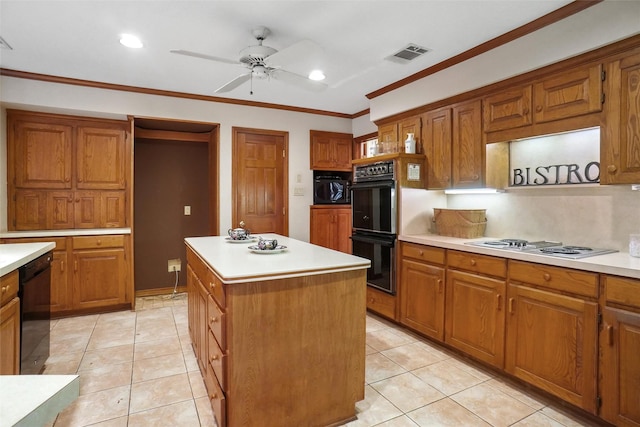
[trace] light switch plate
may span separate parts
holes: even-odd
[[[184,207],[184,215],[186,216],[191,215],[191,206],[187,206],[189,205],[185,206]]]

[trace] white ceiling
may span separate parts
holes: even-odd
[[[148,0],[138,1],[65,1],[0,0],[0,35],[14,50],[0,49],[0,68],[132,86],[279,104],[353,114],[368,108],[367,94],[431,66],[536,19],[571,2],[567,0],[459,0],[387,1],[383,0],[281,1],[195,1],[185,0],[163,1]],[[254,27],[263,25],[272,31],[264,44],[280,50],[307,38],[322,47],[321,63],[329,88],[321,93],[308,92],[278,81],[253,80],[253,96],[247,83],[228,93],[218,95],[213,91],[247,70],[241,66],[214,62],[170,53],[171,49],[183,49],[236,60],[240,50],[255,42],[251,32]],[[383,59],[413,42],[431,51],[408,64],[396,64]],[[137,34],[146,46],[142,49],[128,49],[117,43],[121,33]],[[289,71],[306,75],[309,64],[295,61],[283,66]]]

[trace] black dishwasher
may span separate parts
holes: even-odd
[[[51,276],[50,267],[53,253],[49,252],[19,268],[19,290],[18,295],[20,299],[21,317],[21,333],[20,337],[21,345],[21,355],[20,374],[28,375],[41,374],[44,369],[46,360],[49,356],[50,344],[50,296]]]

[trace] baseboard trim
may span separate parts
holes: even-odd
[[[163,288],[157,288],[141,290],[135,290],[135,298],[144,297],[162,295],[169,295],[173,293],[174,287],[165,287]],[[186,292],[187,289],[186,286],[179,286],[175,289],[177,293],[181,293]]]

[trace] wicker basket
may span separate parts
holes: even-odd
[[[434,208],[434,212],[433,221],[435,224],[436,233],[439,235],[466,238],[473,238],[482,237],[485,231],[487,222],[485,209],[468,210],[448,209],[440,209]]]

